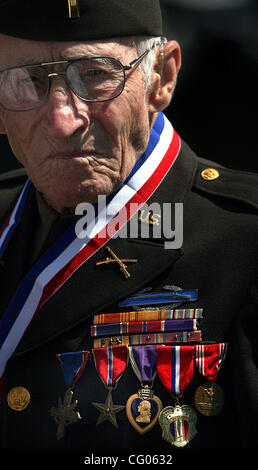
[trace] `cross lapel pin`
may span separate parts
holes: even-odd
[[[99,265],[108,264],[113,262],[117,263],[120,267],[120,269],[123,273],[126,279],[130,277],[130,273],[126,270],[127,266],[125,263],[136,263],[137,261],[137,259],[120,259],[113,251],[110,247],[106,247],[109,252],[111,256],[112,257],[107,257],[105,260],[96,262],[96,265],[99,266]]]

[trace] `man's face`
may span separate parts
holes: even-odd
[[[0,107],[0,119],[16,158],[24,165],[31,180],[52,207],[61,212],[68,208],[72,209],[80,202],[93,202],[97,200],[98,195],[109,194],[121,186],[139,157],[146,148],[149,137],[151,116],[149,112],[148,96],[142,74],[138,68],[128,72],[124,92],[112,101],[101,103],[86,103],[75,96],[60,77],[52,79],[50,92],[47,101],[40,107],[31,111],[21,112],[8,111]],[[0,44],[1,52],[0,69],[31,63],[49,62],[70,59],[89,54],[97,56],[109,56],[117,58],[125,65],[137,57],[136,51],[121,42],[108,41],[80,43],[48,42],[31,41],[0,35]],[[61,70],[59,65],[56,70]]]

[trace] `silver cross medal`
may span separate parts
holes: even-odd
[[[65,432],[65,428],[71,424],[77,422],[81,417],[79,412],[74,411],[79,401],[75,400],[72,404],[73,392],[70,388],[66,391],[63,402],[59,396],[58,401],[58,407],[52,407],[49,412],[50,414],[55,420],[58,426],[57,429],[57,439],[59,440],[63,437]]]

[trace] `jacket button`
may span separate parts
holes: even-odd
[[[217,179],[220,175],[218,171],[219,170],[217,170],[213,168],[207,168],[202,171],[201,176],[203,179],[209,181]]]
[[[26,409],[30,403],[31,399],[31,395],[27,389],[21,386],[17,386],[19,387],[12,388],[9,392],[7,396],[7,401],[10,408],[16,411],[22,411]]]

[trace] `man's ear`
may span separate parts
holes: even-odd
[[[164,50],[162,54],[162,46],[161,46],[154,72],[153,71],[152,86],[150,91],[149,104],[149,112],[155,113],[164,110],[169,105],[176,85],[178,73],[181,66],[181,50],[179,44],[175,41],[169,41],[164,44]]]

